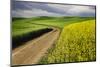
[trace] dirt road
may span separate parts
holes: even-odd
[[[23,65],[32,64],[36,64],[40,59],[44,54],[45,56],[46,51],[47,53],[48,48],[50,48],[55,42],[59,36],[60,32],[60,30],[56,28],[52,28],[54,29],[52,31],[45,34],[37,38],[27,42],[23,45],[19,47],[14,49],[12,52],[12,65]]]

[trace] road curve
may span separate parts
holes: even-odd
[[[57,28],[52,28],[54,29],[50,32],[46,33],[43,35],[37,38],[27,42],[23,45],[19,47],[14,49],[12,52],[12,65],[26,65],[33,64],[37,64],[37,63],[44,54],[45,56],[46,51],[47,53],[48,48],[50,48],[55,42],[59,36],[60,32],[61,31]]]

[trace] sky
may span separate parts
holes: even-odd
[[[36,3],[36,2],[18,1],[13,0],[12,3],[12,9],[11,14],[12,12],[12,17],[29,17],[44,16],[55,16],[53,17],[59,16],[57,17],[64,16],[82,16],[86,17],[91,16],[95,16],[95,6],[90,6],[82,5],[78,5],[64,4],[58,4],[44,3],[43,2],[41,3],[42,2],[38,3],[40,2]]]

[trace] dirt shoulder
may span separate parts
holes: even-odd
[[[59,36],[60,32],[61,31],[57,28],[53,28],[53,30],[52,31],[45,34],[37,38],[27,42],[23,45],[17,48],[12,51],[12,65],[22,65],[35,64],[39,61],[42,56],[47,52],[48,48],[50,48],[55,42]]]

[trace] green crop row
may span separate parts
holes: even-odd
[[[63,29],[63,27],[70,24],[84,21],[88,20],[95,19],[94,17],[69,17],[65,16],[67,17],[39,17],[31,18],[33,19],[29,22],[33,23],[46,25],[58,27],[61,29]]]
[[[29,40],[33,39],[43,34],[44,33],[48,32],[52,30],[53,29],[49,28],[49,26],[39,25],[31,23],[30,24],[31,19],[29,17],[28,19],[22,18],[13,18],[12,27],[12,48],[14,48]]]

